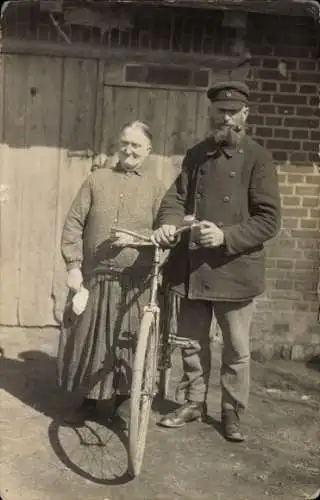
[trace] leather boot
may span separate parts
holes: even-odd
[[[228,441],[237,442],[244,442],[245,438],[240,430],[240,421],[238,413],[234,410],[222,410],[222,420],[223,432],[225,437]]]
[[[186,403],[173,412],[168,414],[160,420],[159,425],[164,427],[171,428],[178,428],[183,426],[190,422],[195,421],[203,421],[207,414],[207,407],[206,403],[202,402],[197,402],[187,401]]]
[[[74,409],[69,413],[65,416],[63,420],[65,424],[69,425],[78,426],[84,425],[85,421],[93,419],[96,413],[97,407],[97,401],[91,399],[85,398],[82,403],[78,408]]]

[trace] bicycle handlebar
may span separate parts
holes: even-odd
[[[133,231],[122,228],[118,228],[116,227],[111,229],[112,233],[120,233],[128,235],[133,237],[138,240],[139,240],[145,245],[150,245],[154,246],[154,244],[149,237],[140,234]],[[188,223],[186,224],[181,226],[175,231],[174,236],[175,237],[176,237],[192,228],[200,226],[199,225],[199,221],[194,221],[196,222]]]

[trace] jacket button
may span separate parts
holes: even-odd
[[[226,195],[223,199],[224,202],[226,203],[230,202],[231,198],[229,195]]]
[[[193,248],[194,250],[197,246],[195,242],[191,242],[189,246],[189,249],[193,250]]]
[[[217,227],[222,228],[223,227],[223,223],[220,221],[216,223]]]
[[[235,177],[236,173],[235,171],[230,171],[229,176],[231,177]]]
[[[201,194],[199,193],[198,192],[195,196],[195,197],[198,201],[201,197]]]

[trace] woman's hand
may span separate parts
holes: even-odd
[[[157,246],[161,246],[165,245],[170,246],[176,242],[176,238],[175,234],[176,230],[176,226],[172,225],[162,225],[160,228],[153,232],[151,236],[151,241]]]
[[[67,280],[67,284],[68,288],[76,292],[78,292],[80,289],[83,282],[83,278],[81,270],[78,268],[72,268],[68,273]]]

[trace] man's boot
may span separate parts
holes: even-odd
[[[89,398],[85,398],[82,403],[78,408],[74,409],[68,414],[64,418],[63,420],[65,424],[73,426],[79,426],[84,425],[85,421],[93,419],[96,413],[97,407],[97,401]]]
[[[178,428],[183,426],[190,422],[195,421],[200,421],[204,420],[207,414],[207,406],[205,402],[197,402],[187,401],[186,403],[173,412],[170,413],[164,417],[160,420],[159,425],[164,427],[171,428]]]
[[[245,438],[240,430],[240,421],[238,413],[234,410],[222,410],[222,420],[223,432],[225,437],[228,441],[237,442],[244,442]]]

